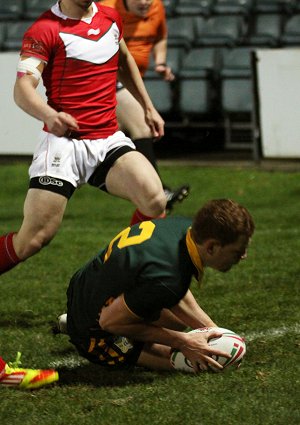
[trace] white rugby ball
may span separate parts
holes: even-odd
[[[232,355],[230,359],[220,356],[211,356],[224,367],[222,369],[218,369],[210,365],[209,366],[213,371],[218,372],[223,370],[229,366],[233,365],[238,366],[246,352],[246,347],[244,339],[234,332],[230,330],[223,328],[201,328],[190,331],[191,333],[208,332],[217,331],[223,334],[218,338],[211,338],[207,343],[212,347],[226,352]],[[171,350],[170,360],[171,364],[175,369],[186,372],[195,372],[189,360],[178,350]]]

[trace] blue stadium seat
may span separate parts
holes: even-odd
[[[280,13],[274,14],[268,14],[264,13],[262,14],[258,14],[254,16],[252,29],[247,39],[247,44],[255,46],[264,46],[277,47],[281,44],[282,22],[282,16]]]
[[[243,16],[237,15],[215,15],[205,19],[198,17],[195,18],[195,35],[194,46],[234,46],[240,44],[243,40],[247,31],[247,24]]]
[[[0,20],[8,20],[6,19],[13,20],[17,20],[21,19],[23,12],[23,0],[0,0]]]

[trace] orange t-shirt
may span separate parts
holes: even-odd
[[[115,8],[120,14],[123,21],[124,39],[130,52],[134,58],[141,74],[143,76],[149,66],[150,56],[153,46],[157,42],[162,39],[167,38],[167,28],[165,10],[161,0],[153,0],[147,15],[144,19],[130,12],[126,8],[126,0],[101,0],[101,4]]]

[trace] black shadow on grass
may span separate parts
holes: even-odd
[[[56,369],[59,373],[60,378],[59,383],[60,386],[64,386],[85,385],[97,387],[123,387],[131,385],[151,384],[158,379],[163,379],[164,375],[169,375],[169,372],[160,373],[156,373],[139,368],[136,368],[128,370],[109,370],[93,364],[86,364],[88,365],[83,365],[70,369],[65,367],[57,368]]]

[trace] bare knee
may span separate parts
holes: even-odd
[[[166,197],[162,188],[154,193],[150,193],[146,202],[146,204],[144,208],[150,210],[148,211],[142,211],[147,215],[148,215],[152,217],[156,217],[164,213],[166,206]]]
[[[157,183],[149,181],[143,185],[136,191],[133,201],[139,210],[145,215],[151,217],[157,217],[161,215],[165,212],[166,204],[166,197],[159,179]]]

